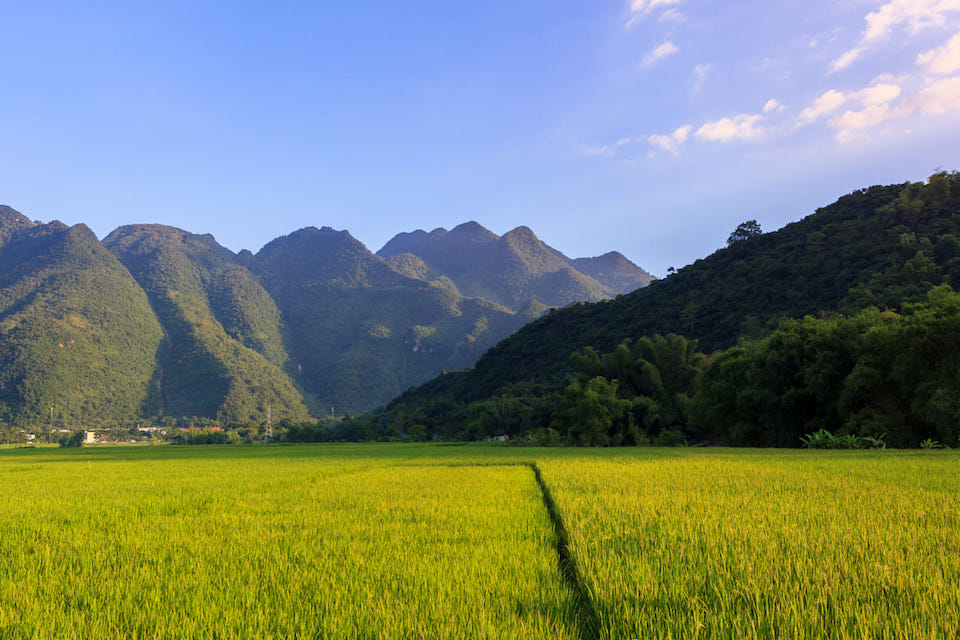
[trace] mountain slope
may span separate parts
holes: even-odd
[[[729,347],[742,335],[753,335],[779,317],[816,314],[823,310],[852,311],[871,304],[887,307],[921,299],[932,286],[944,282],[960,283],[960,178],[957,173],[932,176],[929,183],[882,186],[859,190],[778,231],[739,242],[639,291],[610,302],[572,305],[532,322],[485,354],[472,370],[444,375],[402,396],[388,407],[388,414],[395,415],[444,402],[459,405],[509,392],[510,385],[550,385],[554,390],[572,368],[569,355],[588,345],[607,353],[623,340],[658,333],[678,333],[697,339],[706,351]]]
[[[308,394],[311,406],[320,413],[358,412],[385,401],[412,385],[423,382],[442,369],[466,367],[503,336],[518,327],[526,318],[487,301],[464,297],[443,277],[431,283],[405,275],[372,253],[345,231],[309,227],[274,240],[255,255],[250,265],[278,305],[288,328],[288,347],[295,377]]]
[[[232,253],[216,243],[212,236],[194,234],[162,225],[132,225],[119,228],[110,234],[103,243],[130,271],[145,291],[163,327],[165,339],[160,354],[158,376],[160,412],[175,416],[203,416],[229,422],[261,422],[270,406],[275,417],[301,419],[308,415],[301,395],[282,368],[288,360],[282,342],[280,314],[270,297],[246,268],[237,264]]]
[[[142,290],[115,257],[101,246],[95,235],[84,225],[69,227],[58,222],[38,226],[5,206],[0,213],[0,421],[31,427],[50,424],[52,407],[54,427],[128,423],[153,412],[156,400],[151,383],[162,333]]]
[[[437,229],[429,233],[422,231],[399,234],[389,241],[377,254],[410,273],[429,279],[447,276],[464,295],[484,298],[518,311],[533,300],[548,306],[563,306],[575,301],[598,301],[647,285],[654,278],[618,254],[607,254],[601,257],[572,260],[540,241],[529,228],[521,226],[499,237],[475,222],[467,222],[449,231]]]

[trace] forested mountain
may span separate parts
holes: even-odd
[[[154,224],[121,226],[100,242],[86,227],[36,223],[9,207],[0,206],[0,425],[49,425],[51,406],[56,427],[186,418],[193,424],[264,424],[268,406],[275,421],[288,423],[366,410],[445,370],[465,368],[499,340],[548,309],[539,299],[568,301],[570,294],[595,299],[597,283],[564,265],[573,262],[545,247],[528,231],[512,233],[510,243],[550,256],[562,274],[512,265],[496,267],[496,256],[485,258],[490,272],[476,273],[473,281],[490,291],[515,290],[516,309],[462,292],[448,275],[408,252],[384,261],[343,230],[307,228],[274,240],[257,253],[232,253],[209,236]],[[478,226],[466,225],[453,235],[467,242],[499,240]],[[612,261],[615,273],[627,282],[640,270],[627,261]],[[518,260],[516,251],[500,255],[501,260]],[[594,283],[571,289],[566,281]],[[550,292],[551,280],[561,293]]]
[[[533,301],[550,307],[558,307],[577,301],[597,301],[635,290],[650,283],[654,278],[615,251],[599,257],[572,260],[545,244],[528,227],[519,227],[499,237],[475,222],[467,222],[448,231],[441,228],[428,233],[421,230],[398,234],[377,253],[399,269],[426,279],[448,277],[464,295],[488,299],[518,312]]]
[[[282,344],[280,311],[255,277],[209,235],[197,235],[162,225],[137,225],[121,227],[110,234],[103,243],[129,270],[146,293],[165,333],[156,357],[157,413],[175,416],[204,416],[227,422],[259,421],[269,405],[277,418],[305,419],[308,415],[301,395],[283,369],[289,359]]]
[[[591,346],[597,353],[611,353],[624,341],[659,334],[681,334],[707,352],[733,346],[738,340],[761,336],[775,328],[778,319],[830,312],[855,313],[868,306],[898,311],[904,303],[923,301],[932,287],[945,283],[960,283],[960,178],[956,173],[933,175],[929,182],[875,187],[859,190],[780,230],[739,241],[639,291],[608,302],[577,304],[551,313],[525,326],[485,355],[471,370],[446,374],[399,397],[376,418],[398,430],[409,424],[421,424],[449,438],[470,427],[477,436],[478,417],[493,412],[502,418],[486,422],[506,425],[515,432],[556,424],[557,413],[549,408],[558,404],[564,387],[577,371],[570,354]]]
[[[485,351],[529,318],[483,299],[463,297],[447,278],[439,277],[430,281],[404,274],[370,252],[347,232],[326,228],[306,228],[268,243],[249,263],[276,302],[286,323],[292,375],[301,383],[315,412],[356,412],[385,401],[442,370],[470,366]]]
[[[121,421],[155,413],[157,398],[154,385],[155,357],[161,342],[161,329],[144,293],[130,274],[84,224],[69,227],[59,222],[35,224],[8,207],[0,208],[0,423],[48,425],[52,416],[58,426],[76,426],[106,416]]]

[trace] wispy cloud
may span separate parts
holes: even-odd
[[[798,125],[809,124],[822,117],[835,112],[844,106],[853,103],[859,103],[860,108],[847,110],[829,121],[829,126],[839,130],[839,140],[848,141],[853,139],[852,133],[872,127],[890,118],[897,112],[889,104],[901,95],[901,86],[888,82],[878,82],[859,91],[846,94],[837,90],[830,90],[818,97],[814,104],[802,111],[798,117]]]
[[[670,41],[665,41],[646,55],[641,62],[641,65],[645,67],[651,67],[660,63],[663,59],[672,55],[679,51],[678,47]]]
[[[765,104],[763,108],[763,113],[777,112],[781,112],[787,108],[778,101],[779,100],[773,99],[769,99]]]
[[[946,26],[949,13],[960,11],[960,0],[891,0],[865,16],[866,27],[857,46],[843,53],[830,64],[828,75],[846,68],[861,58],[869,46],[887,38],[897,29],[903,27],[913,36],[926,28]]]
[[[869,13],[866,17],[867,27],[862,39],[866,42],[882,39],[889,36],[895,28],[905,25],[911,33],[915,34],[926,28],[944,26],[947,21],[947,14],[952,11],[960,11],[960,0],[893,0],[881,6],[877,11]]]
[[[633,141],[631,137],[624,137],[611,144],[595,146],[586,145],[581,146],[581,150],[585,155],[592,156],[600,156],[611,157],[615,155],[617,150]]]
[[[693,93],[699,93],[702,91],[705,80],[711,68],[711,63],[703,63],[695,66],[693,70],[694,78],[694,82]]]
[[[649,142],[663,150],[676,155],[680,145],[686,142],[693,128],[691,125],[685,125],[678,128],[671,133],[664,135],[655,134],[648,137]]]
[[[686,21],[686,16],[677,9],[671,8],[662,12],[659,19],[660,22],[671,22],[678,23]]]
[[[844,94],[838,91],[830,91],[823,95],[810,107],[800,114],[799,120],[801,124],[808,123],[824,115],[838,111],[842,106],[855,105],[827,120],[827,126],[836,131],[837,140],[846,143],[869,139],[871,130],[885,123],[919,114],[923,116],[938,116],[949,112],[960,111],[960,76],[939,79],[927,79],[921,88],[904,97],[901,86],[890,82],[880,82],[855,92]]]
[[[960,32],[951,38],[945,45],[919,54],[916,61],[919,66],[925,67],[928,73],[943,75],[960,70]]]
[[[718,120],[706,123],[699,128],[694,135],[701,140],[727,143],[737,140],[748,140],[759,137],[764,130],[756,125],[763,116],[756,114],[739,114],[734,116],[722,118]]]
[[[807,124],[814,121],[822,116],[832,112],[843,106],[847,99],[843,92],[836,90],[829,90],[817,98],[811,106],[801,111],[798,117],[799,124]]]
[[[829,126],[837,130],[837,139],[843,143],[847,143],[866,138],[866,130],[895,118],[901,117],[900,109],[892,108],[889,103],[869,105],[861,110],[849,110],[834,118],[829,121]]]
[[[908,101],[908,106],[925,115],[932,116],[941,115],[947,112],[960,110],[960,76],[935,81],[927,85],[914,97]]]
[[[683,15],[673,7],[680,4],[681,0],[630,0],[629,8],[630,18],[627,22],[627,27],[631,27],[651,13],[659,9],[664,9],[660,17],[663,20],[683,20]]]
[[[827,75],[835,73],[848,67],[861,57],[866,49],[863,47],[857,47],[846,52],[832,62],[831,63]]]

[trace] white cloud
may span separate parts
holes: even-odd
[[[665,20],[671,20],[682,19],[682,15],[673,8],[674,5],[680,4],[681,0],[630,0],[629,6],[630,18],[627,23],[628,28],[652,12],[658,9],[665,9],[660,19]]]
[[[665,58],[678,52],[679,50],[671,41],[665,41],[645,56],[641,63],[642,66],[647,67],[653,67]]]
[[[869,107],[888,103],[900,96],[901,90],[899,86],[895,84],[876,84],[853,94],[851,97],[860,100],[864,106]]]
[[[631,13],[648,13],[658,7],[672,6],[680,3],[682,0],[630,0],[630,9]]]
[[[832,62],[828,71],[829,75],[849,66],[863,55],[869,45],[887,38],[899,27],[905,26],[910,33],[914,35],[925,29],[933,27],[943,27],[948,23],[948,13],[960,11],[960,0],[890,0],[865,17],[866,27],[858,45],[844,53]]]
[[[734,140],[746,140],[758,137],[763,133],[763,129],[756,126],[762,115],[739,114],[737,115],[706,123],[699,128],[694,135],[697,139],[720,142],[730,142]]]
[[[905,24],[914,35],[925,28],[943,26],[947,21],[946,13],[953,11],[960,11],[960,0],[892,0],[866,16],[867,27],[862,40],[866,42],[882,39],[889,36],[896,27]]]
[[[862,55],[866,48],[858,47],[846,52],[832,62],[828,71],[827,75],[831,74],[846,68],[862,56]]]
[[[839,136],[849,138],[855,131],[871,128],[888,120],[899,116],[897,112],[891,109],[889,104],[879,104],[870,106],[858,111],[849,110],[829,121],[829,125],[833,128],[840,130]]]
[[[787,108],[778,101],[779,100],[773,99],[769,99],[765,104],[763,108],[763,112],[767,113],[775,111],[780,112],[784,111]]]
[[[662,135],[655,134],[648,137],[650,143],[660,148],[673,154],[676,154],[680,145],[686,142],[693,127],[690,125],[685,125],[678,128],[670,134]]]
[[[686,21],[686,16],[681,12],[676,9],[671,8],[664,11],[659,18],[660,22],[674,22],[678,23]]]
[[[841,107],[849,99],[841,91],[835,90],[829,90],[823,94],[809,107],[805,109],[799,114],[798,121],[801,124],[807,124]]]
[[[949,111],[960,110],[960,76],[935,81],[923,89],[912,99],[908,102],[909,106],[916,109],[922,114],[932,116],[941,115]]]
[[[960,69],[960,33],[955,35],[944,45],[935,49],[919,54],[916,61],[918,65],[925,67],[929,73],[942,75],[954,72]]]
[[[798,118],[798,124],[804,125],[833,112],[852,102],[859,102],[861,109],[849,109],[828,121],[828,126],[838,130],[838,139],[842,142],[850,142],[863,136],[864,131],[892,118],[900,117],[901,108],[891,108],[891,103],[902,95],[900,86],[891,82],[879,82],[880,78],[876,78],[874,84],[859,91],[846,94],[836,90],[831,90],[823,94],[809,107],[801,112]],[[889,80],[889,76],[882,76],[884,80]]]
[[[632,138],[624,137],[611,144],[592,146],[587,145],[580,148],[585,155],[594,156],[601,156],[612,157],[620,147],[633,142]]]
[[[847,101],[860,101],[862,108],[848,110],[828,121],[828,126],[837,130],[837,138],[842,144],[869,138],[867,131],[890,121],[918,115],[925,116],[938,116],[949,112],[960,111],[960,76],[931,81],[916,93],[904,99],[897,101],[901,94],[900,86],[891,84],[877,84],[847,96]]]
[[[702,89],[706,78],[711,68],[711,64],[707,63],[699,64],[694,67],[693,72],[695,79],[693,91],[698,94]]]

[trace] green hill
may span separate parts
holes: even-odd
[[[574,305],[549,314],[525,326],[482,357],[471,370],[444,375],[400,397],[386,408],[386,419],[396,422],[400,416],[428,422],[433,429],[448,434],[457,427],[452,422],[467,415],[473,402],[513,396],[557,393],[573,369],[569,355],[589,345],[599,352],[611,352],[622,340],[675,332],[696,340],[707,352],[732,346],[741,337],[758,335],[772,328],[778,319],[830,311],[855,312],[864,307],[897,308],[907,302],[921,301],[932,287],[941,283],[960,283],[960,178],[955,174],[937,174],[928,183],[880,186],[859,190],[778,231],[739,241],[645,288],[612,301]]]
[[[49,425],[52,407],[54,428],[123,423],[129,424],[155,410],[156,397],[153,379],[162,332],[144,293],[122,265],[84,224],[69,227],[58,222],[36,225],[8,207],[0,208],[0,421],[34,429]]]
[[[127,267],[146,293],[164,331],[157,374],[159,413],[174,416],[196,416],[214,418],[229,423],[262,422],[270,405],[276,418],[304,419],[308,414],[301,394],[284,371],[288,359],[283,344],[280,311],[255,277],[209,235],[197,235],[162,225],[135,225],[122,227],[111,233],[102,243]]]
[[[449,280],[441,277],[432,282],[410,277],[411,271],[392,267],[343,230],[305,228],[270,242],[252,258],[250,265],[278,305],[287,328],[287,346],[291,359],[291,371],[307,394],[310,405],[318,414],[358,412],[386,401],[412,385],[423,382],[442,370],[468,367],[477,357],[528,318],[483,300],[463,297]]]

